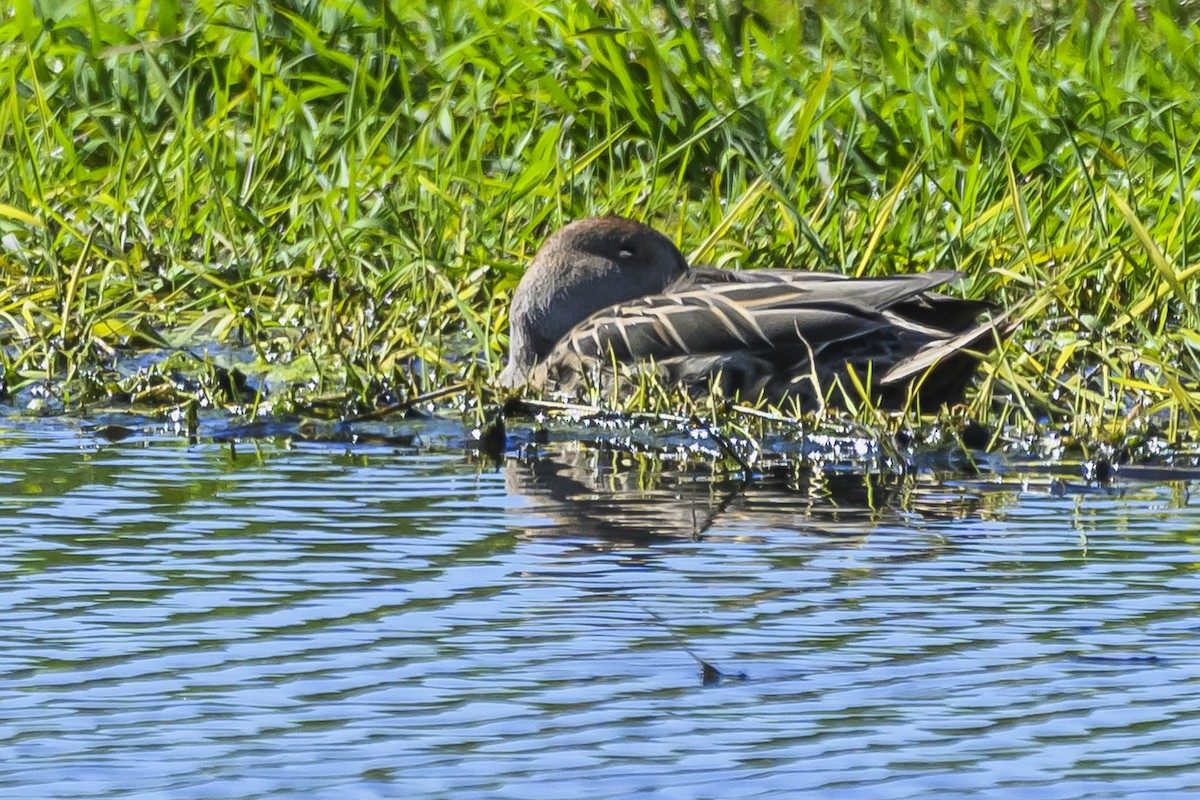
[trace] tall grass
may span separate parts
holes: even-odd
[[[43,390],[85,405],[122,391],[121,350],[237,344],[241,368],[273,379],[268,405],[341,397],[347,409],[465,379],[485,384],[505,352],[506,299],[540,240],[565,221],[596,213],[631,214],[665,230],[698,260],[732,267],[799,266],[861,274],[953,267],[969,274],[968,292],[1013,308],[1024,325],[982,379],[974,413],[1034,426],[1049,418],[1092,436],[1122,436],[1150,422],[1174,435],[1200,430],[1200,315],[1198,311],[1200,153],[1200,45],[1189,7],[1170,2],[1091,4],[932,2],[819,4],[819,10],[773,1],[487,0],[176,2],[14,0],[0,23],[0,340],[9,390]]]

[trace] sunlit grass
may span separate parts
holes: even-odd
[[[1049,424],[1103,442],[1152,431],[1177,438],[1200,430],[1200,231],[1195,205],[1200,189],[1200,52],[1189,6],[1170,2],[1116,4],[962,3],[821,4],[821,12],[783,3],[416,0],[399,4],[66,1],[17,0],[0,20],[0,349],[8,391],[25,403],[31,392],[75,407],[150,398],[168,405],[198,393],[202,402],[242,410],[322,409],[349,414],[465,379],[481,401],[505,354],[507,299],[526,263],[547,233],[570,220],[601,212],[631,215],[663,229],[696,259],[728,267],[800,266],[866,275],[950,267],[967,273],[966,292],[1010,308],[1023,325],[983,370],[968,413],[1029,432]],[[200,389],[173,380],[167,357],[181,347],[247,373],[250,395],[202,368],[191,371]],[[640,407],[665,408],[678,400],[648,383],[639,388]],[[161,352],[132,377],[119,366],[148,348]],[[883,424],[866,402],[858,419]]]

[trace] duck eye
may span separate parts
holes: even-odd
[[[619,252],[619,257],[623,259],[627,259],[632,258],[633,254],[632,250],[628,248],[621,248]]]

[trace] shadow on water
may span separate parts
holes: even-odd
[[[954,519],[977,515],[986,503],[973,493],[923,493],[918,476],[850,470],[829,470],[813,464],[785,465],[747,479],[714,471],[711,463],[665,461],[651,455],[608,447],[569,443],[531,457],[508,457],[504,468],[507,489],[556,522],[552,532],[615,541],[645,542],[666,538],[702,539],[711,536],[714,527],[743,526],[793,530],[804,535],[831,537],[860,537],[883,520]]]
[[[747,480],[715,469],[712,459],[667,460],[631,450],[577,442],[563,442],[527,457],[508,457],[503,468],[508,495],[525,499],[521,512],[543,518],[537,526],[524,529],[526,538],[560,540],[576,558],[602,552],[620,553],[626,567],[646,568],[662,559],[687,558],[694,551],[671,546],[680,542],[719,553],[727,549],[773,551],[780,536],[791,539],[784,556],[766,556],[779,568],[793,570],[805,562],[842,550],[861,548],[881,524],[907,530],[929,523],[979,517],[992,497],[946,490],[928,494],[917,476],[844,469],[833,470],[810,464],[774,468]],[[606,593],[626,596],[625,603],[645,616],[698,665],[702,686],[757,680],[796,680],[796,672],[782,678],[778,671],[750,673],[739,668],[737,660],[716,661],[691,646],[670,613],[638,599],[636,573],[628,573],[628,585],[617,579],[606,583]],[[909,536],[906,545],[867,568],[857,564],[845,575],[848,582],[858,581],[895,561],[933,561],[954,543],[942,535]]]

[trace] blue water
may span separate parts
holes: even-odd
[[[1185,796],[1200,789],[1200,519],[1189,482],[1118,481],[1106,490],[1046,474],[893,476],[805,469],[746,485],[712,476],[703,462],[665,462],[569,444],[547,446],[537,461],[510,458],[498,471],[455,448],[290,444],[284,440],[198,445],[163,435],[139,435],[112,445],[71,424],[0,428],[0,792],[11,797],[663,797],[1099,798]]]

